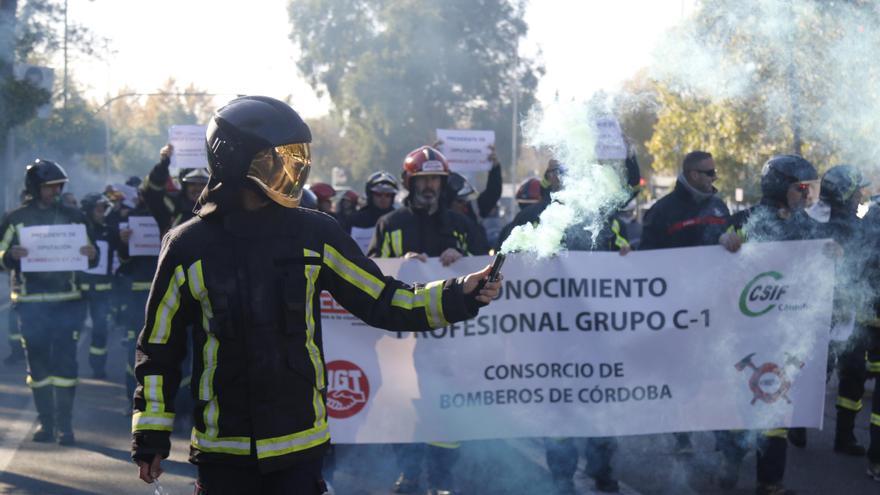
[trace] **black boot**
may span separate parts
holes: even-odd
[[[58,443],[61,445],[71,445],[75,444],[75,440],[72,425],[72,413],[75,387],[53,387],[55,391],[56,421],[56,426],[58,433]]]
[[[90,353],[89,358],[90,366],[92,370],[92,374],[93,378],[98,379],[103,379],[107,377],[106,368],[107,354],[96,354]]]
[[[866,452],[865,448],[859,444],[853,432],[856,412],[837,407],[837,421],[835,427],[834,451],[841,454],[858,457],[864,456]]]
[[[54,415],[54,402],[52,386],[43,386],[45,387],[33,388],[32,390],[35,406],[38,413],[39,425],[32,438],[33,442],[50,442],[54,441],[55,426]]]

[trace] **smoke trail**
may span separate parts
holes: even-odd
[[[560,250],[567,230],[573,228],[589,231],[595,237],[602,228],[607,213],[614,207],[625,202],[628,198],[619,170],[611,165],[597,163],[595,149],[596,139],[595,118],[602,113],[595,104],[555,102],[532,111],[524,123],[524,134],[529,145],[548,148],[564,167],[562,190],[551,195],[554,201],[543,211],[538,225],[525,225],[515,228],[502,247],[502,252],[523,251],[542,257],[554,255]]]

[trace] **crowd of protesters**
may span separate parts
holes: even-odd
[[[135,343],[144,323],[144,309],[159,256],[129,253],[130,217],[153,217],[161,235],[191,219],[211,178],[205,169],[182,170],[174,177],[169,168],[174,150],[168,145],[161,150],[159,162],[141,178],[135,177],[79,199],[62,189],[69,180],[60,164],[40,159],[27,166],[23,205],[8,214],[0,230],[2,267],[11,273],[10,354],[4,361],[8,366],[27,360],[27,383],[32,388],[40,424],[33,441],[75,444],[72,415],[76,379],[75,342],[88,314],[90,325],[89,364],[94,378],[107,379],[106,362],[112,338],[122,338],[128,366],[127,397],[135,394]],[[834,450],[842,455],[868,459],[868,475],[880,482],[880,389],[875,385],[870,417],[860,416],[866,380],[880,375],[880,321],[877,301],[864,299],[864,286],[880,283],[880,207],[860,216],[858,206],[869,201],[866,180],[856,168],[846,165],[831,166],[821,178],[813,164],[798,155],[777,155],[766,162],[761,175],[761,200],[751,208],[732,215],[713,185],[720,174],[711,154],[696,150],[685,156],[673,190],[654,204],[640,223],[636,217],[640,178],[634,155],[619,164],[621,181],[632,192],[627,201],[608,212],[603,229],[595,236],[577,224],[566,232],[564,249],[620,252],[720,244],[733,253],[745,242],[830,238],[837,242],[832,255],[838,268],[833,315],[836,324],[850,318],[856,330],[847,341],[833,343],[829,373],[836,370],[840,380]],[[368,176],[361,191],[313,181],[304,191],[300,206],[331,215],[369,257],[438,258],[448,266],[462,257],[496,252],[517,225],[540,223],[542,211],[556,199],[554,193],[565,187],[566,164],[551,159],[541,175],[521,181],[514,197],[518,211],[508,226],[501,222],[502,166],[491,148],[486,157],[492,163],[483,192],[476,189],[466,177],[451,170],[445,156],[432,146],[421,146],[406,156],[398,174],[379,169]],[[805,449],[808,435],[804,429],[774,429],[753,435],[740,431],[715,432],[716,443],[724,458],[717,477],[722,488],[736,487],[743,458],[750,447],[757,450],[757,494],[793,493],[783,485],[788,444]],[[80,273],[22,274],[18,261],[28,254],[19,244],[17,226],[80,222],[87,227],[88,243],[81,252],[90,259],[90,271]],[[458,442],[395,445],[400,475],[390,488],[395,493],[417,493],[424,463],[430,493],[454,493]],[[546,461],[559,494],[575,494],[573,478],[579,455],[575,438],[545,439]],[[620,491],[610,464],[617,446],[614,438],[595,438],[585,441],[588,472],[600,492]],[[191,410],[189,363],[182,366],[178,411]],[[858,421],[870,421],[870,446],[860,446],[853,432]],[[817,221],[809,214],[811,205],[819,199],[830,208],[830,218]],[[676,452],[683,455],[693,452],[689,433],[675,433]],[[325,477],[332,482],[334,466],[332,450],[325,462]],[[192,419],[179,413],[174,428],[189,429]],[[64,329],[50,315],[66,314]]]

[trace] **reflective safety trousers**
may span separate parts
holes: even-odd
[[[192,462],[257,463],[263,472],[282,469],[301,459],[320,456],[329,439],[325,401],[327,386],[321,331],[320,294],[326,290],[345,308],[371,326],[396,331],[424,331],[476,316],[476,308],[457,280],[437,281],[422,285],[408,285],[383,275],[330,216],[310,210],[272,206],[254,212],[214,213],[191,220],[167,234],[148,301],[146,323],[138,339],[135,373],[138,384],[135,394],[133,421],[133,457],[141,458],[168,453],[168,440],[174,420],[174,400],[180,380],[180,364],[186,352],[186,329],[193,329],[193,363],[192,390],[195,405],[192,439]]]

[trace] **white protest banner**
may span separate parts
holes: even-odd
[[[495,131],[485,130],[436,129],[437,139],[442,141],[439,151],[447,158],[451,170],[464,174],[468,174],[490,170],[492,165],[488,158],[491,152],[490,147],[495,145]]]
[[[206,168],[208,165],[206,147],[206,126],[196,125],[173,125],[169,127],[168,136],[168,141],[174,148],[171,160],[170,168],[177,170],[184,168]]]
[[[361,249],[364,254],[366,254],[376,228],[362,228],[353,226],[351,229],[351,236]]]
[[[141,216],[133,216],[128,218],[128,225],[132,232],[129,242],[129,256],[158,256],[161,246],[161,238],[159,229],[156,221],[153,217]]]
[[[98,250],[98,262],[96,266],[85,271],[86,273],[98,275],[108,275],[109,245],[107,241],[101,240],[96,240],[95,244]]]
[[[625,160],[627,156],[627,147],[620,124],[617,119],[612,116],[603,116],[595,119],[596,138],[595,151],[597,160]]]
[[[21,246],[27,249],[28,255],[21,259],[21,268],[23,272],[81,271],[88,269],[88,259],[80,253],[80,249],[89,243],[84,224],[65,224],[63,225],[47,225],[24,227],[19,228],[19,237]]]
[[[322,294],[322,317],[328,376],[328,409],[335,443],[450,441],[518,437],[596,437],[685,431],[822,426],[826,362],[834,274],[832,262],[822,254],[823,241],[796,241],[783,243],[748,243],[735,255],[718,246],[635,252],[624,257],[616,253],[571,252],[543,261],[512,254],[505,265],[502,295],[473,319],[424,334],[401,334],[372,330],[336,304],[327,293]],[[386,274],[423,281],[454,277],[486,266],[489,257],[464,258],[446,269],[436,260],[378,260]]]

